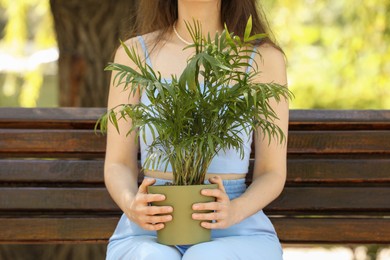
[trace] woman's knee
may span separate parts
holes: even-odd
[[[232,252],[226,248],[225,247],[221,242],[217,241],[213,241],[211,242],[201,243],[193,246],[188,249],[183,256],[182,260],[200,260],[198,259],[206,260],[211,259],[215,260],[230,259],[238,259],[231,255]]]
[[[165,260],[181,260],[181,254],[175,247],[167,246],[157,243],[154,238],[146,237],[134,237],[133,239],[129,239],[125,241],[118,243],[114,243],[109,246],[107,251],[106,260],[121,260],[119,259],[128,260],[154,260],[158,259]]]
[[[282,260],[283,253],[278,241],[264,237],[246,237],[233,237],[221,238],[205,243],[198,244],[191,247],[185,252],[182,259],[187,260],[197,260],[199,259],[206,260],[210,259],[217,260]]]
[[[153,248],[150,247],[139,250],[134,254],[129,255],[123,258],[124,259],[145,260],[179,260],[181,259],[181,255],[177,249],[167,246],[165,246],[161,245]]]

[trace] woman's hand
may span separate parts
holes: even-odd
[[[155,179],[145,178],[139,188],[137,193],[134,198],[130,203],[125,213],[130,220],[136,223],[141,227],[146,230],[159,230],[164,228],[164,223],[172,220],[172,215],[167,215],[173,211],[173,209],[171,206],[150,206],[150,203],[165,200],[165,196],[160,194],[147,194],[147,187],[155,183]]]
[[[209,213],[193,213],[191,217],[195,220],[205,220],[205,222],[201,222],[202,227],[209,229],[222,229],[230,227],[232,225],[237,223],[234,212],[232,204],[225,190],[221,177],[216,176],[209,179],[211,183],[219,184],[217,189],[203,189],[201,192],[202,195],[216,197],[216,202],[201,203],[197,203],[192,206],[193,210],[209,210],[214,211]],[[214,221],[210,222],[207,221]]]

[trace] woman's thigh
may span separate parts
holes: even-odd
[[[217,260],[270,260],[282,260],[283,251],[277,238],[269,235],[256,235],[254,236],[234,236],[230,237],[216,238],[212,241],[195,245],[188,249],[183,256],[182,260],[200,260],[198,259],[206,260],[210,259]]]
[[[180,260],[181,256],[180,252],[175,247],[169,246],[164,245],[157,243],[156,238],[151,236],[132,236],[125,238],[121,239],[110,242],[107,248],[106,260],[157,260]]]

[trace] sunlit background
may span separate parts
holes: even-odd
[[[300,1],[280,0],[264,0],[264,8],[274,32],[288,59],[289,84],[296,96],[291,108],[330,108],[353,109],[383,109],[390,108],[390,0],[368,0],[364,1],[346,0],[304,0]],[[0,106],[47,107],[58,106],[58,85],[56,76],[58,53],[49,2],[45,0],[0,0]]]
[[[57,93],[57,83],[56,79],[58,54],[50,9],[49,1],[41,0],[0,0],[0,92],[0,106],[21,106],[25,107],[46,106],[56,106],[58,102]]]
[[[293,108],[331,108],[354,109],[381,109],[390,108],[390,0],[367,0],[363,1],[349,0],[303,0],[299,1],[283,0],[264,0],[270,23],[274,29],[275,33],[286,53],[289,61],[289,83],[296,97],[293,103]]]
[[[299,1],[283,0],[264,0],[264,9],[268,17],[269,22],[280,45],[285,51],[288,61],[289,86],[295,95],[291,108],[363,109],[390,109],[390,0],[303,0]],[[59,57],[49,2],[48,0],[0,0],[0,106],[45,107],[54,107],[59,105],[58,89],[57,62]],[[378,259],[390,259],[390,249],[378,250],[378,246],[364,247],[356,247],[350,246],[336,247],[332,246],[320,249],[289,247],[285,253],[285,260],[294,259],[345,259],[368,260],[371,251],[376,253]]]

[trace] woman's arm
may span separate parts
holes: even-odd
[[[155,180],[146,178],[138,189],[138,176],[139,172],[137,155],[139,149],[135,131],[128,135],[127,134],[132,125],[130,119],[122,120],[118,120],[119,133],[111,123],[108,123],[106,155],[104,169],[104,176],[105,184],[111,196],[116,203],[127,216],[130,219],[138,224],[145,229],[150,230],[158,230],[165,226],[161,223],[171,220],[171,215],[159,216],[153,216],[156,214],[165,214],[172,211],[172,207],[149,207],[148,203],[154,201],[160,201],[165,199],[164,195],[152,194],[147,194],[146,187],[153,184]],[[134,95],[129,95],[130,91],[123,91],[122,86],[115,87],[113,80],[117,72],[113,72],[110,86],[108,104],[108,110],[117,106],[117,105],[130,103],[134,104],[139,103],[140,97],[139,91]],[[119,47],[115,56],[114,62],[127,65],[135,68],[135,66],[127,56],[123,47]],[[131,39],[125,43],[130,46],[134,46],[140,49],[137,39]]]
[[[269,144],[268,137],[263,138],[264,135],[259,128],[255,135],[255,163],[253,173],[253,179],[251,184],[243,195],[232,202],[234,206],[237,215],[236,220],[240,221],[262,209],[278,197],[283,190],[286,178],[287,150],[287,143],[280,143],[274,138]],[[263,58],[256,59],[261,72],[257,79],[260,82],[273,82],[278,83],[287,87],[287,81],[285,59],[284,55],[277,49],[269,45],[263,45],[259,50]],[[275,122],[283,131],[287,138],[288,130],[289,111],[288,104],[288,100],[281,100],[278,104],[275,100],[271,100],[271,105],[279,119]]]
[[[208,205],[204,204],[194,205],[194,209],[198,210],[203,209],[215,210],[215,213],[201,214],[193,214],[194,219],[209,220],[219,220],[215,223],[201,222],[204,227],[213,229],[222,228],[226,228],[241,221],[262,209],[279,196],[284,186],[286,178],[286,163],[287,143],[280,144],[275,138],[269,143],[267,138],[261,132],[259,128],[255,137],[255,162],[252,182],[244,194],[234,200],[230,201],[224,190],[221,177],[219,177],[209,180],[219,185],[219,189],[209,190],[203,190],[202,194],[216,197],[217,202]],[[256,81],[265,83],[272,82],[281,84],[287,86],[286,68],[284,56],[281,52],[271,45],[265,44],[258,48],[262,57],[255,57],[261,73],[257,76]],[[288,100],[281,100],[278,104],[275,100],[271,100],[271,105],[279,119],[275,122],[283,131],[287,138],[289,110],[288,109]]]

